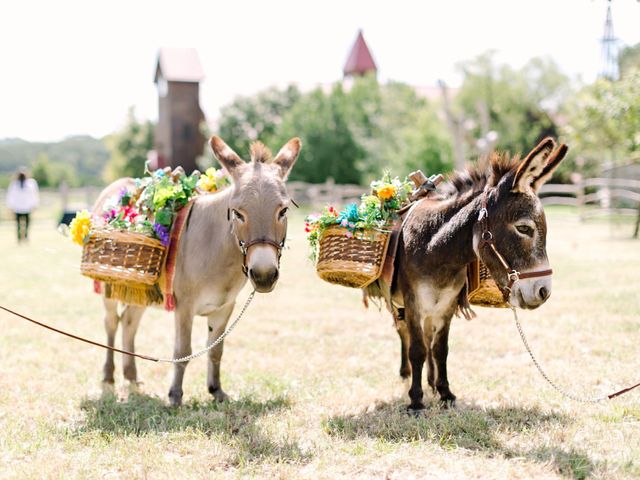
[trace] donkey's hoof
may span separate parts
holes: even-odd
[[[182,391],[175,391],[171,389],[168,396],[169,396],[169,401],[171,406],[176,407],[177,407],[181,406],[183,393]]]
[[[214,400],[218,402],[224,402],[229,400],[229,396],[224,392],[222,388],[216,388],[209,386],[208,389],[209,393],[213,396]]]
[[[446,396],[442,396],[440,399],[440,404],[441,408],[446,409],[455,408],[456,404],[456,396],[452,394],[450,394]]]
[[[101,398],[115,397],[115,386],[114,382],[104,381],[103,381],[101,385]]]

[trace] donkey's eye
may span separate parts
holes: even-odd
[[[279,213],[279,219],[283,219],[288,211],[288,207],[284,207]]]
[[[234,209],[232,211],[234,218],[241,222],[245,222],[245,218],[243,214],[242,214],[238,211]]]
[[[515,227],[519,233],[530,236],[532,237],[534,232],[533,228],[531,226],[522,224],[520,225],[516,225]]]

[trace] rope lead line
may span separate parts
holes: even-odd
[[[8,308],[0,305],[0,309],[25,320],[47,329],[74,339],[99,347],[119,353],[155,362],[172,363],[183,363],[202,355],[216,346],[224,340],[227,335],[231,332],[243,316],[257,291],[253,290],[248,297],[242,309],[236,318],[228,328],[212,343],[196,353],[176,359],[171,359],[159,358],[132,352],[120,349],[84,338],[42,323]]]
[[[160,358],[156,360],[159,362],[170,363],[179,363],[186,362],[202,355],[221,343],[225,338],[234,328],[243,316],[250,303],[255,295],[256,291],[254,289],[247,299],[242,309],[236,318],[222,334],[213,342],[194,354],[175,359],[164,359]]]
[[[512,307],[515,323],[523,343],[535,366],[541,375],[550,386],[565,397],[580,403],[599,403],[614,398],[640,386],[640,383],[636,384],[632,386],[618,391],[611,394],[597,397],[581,397],[568,392],[560,387],[551,380],[538,362],[531,349],[519,320],[517,313],[516,308]]]

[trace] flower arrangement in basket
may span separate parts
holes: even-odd
[[[397,212],[407,201],[413,189],[413,184],[408,181],[390,177],[386,172],[382,179],[371,183],[371,193],[362,196],[360,204],[350,204],[338,212],[333,206],[327,206],[321,214],[312,214],[306,218],[305,229],[311,249],[311,258],[315,262],[318,275],[325,281],[349,287],[362,288],[370,284],[380,276],[387,248],[391,225],[398,217]]]
[[[196,171],[190,175],[186,175],[180,166],[173,171],[167,167],[135,180],[135,188],[131,190],[125,188],[105,201],[101,212],[79,211],[69,225],[69,232],[73,241],[83,247],[80,273],[95,280],[106,283],[109,296],[130,303],[145,305],[162,302],[162,294],[157,284],[163,268],[172,227],[178,213],[183,208],[197,195],[214,192],[229,185],[230,181],[225,171],[210,168],[203,175]]]

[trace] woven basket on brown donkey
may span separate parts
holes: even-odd
[[[257,292],[269,292],[275,287],[279,274],[279,260],[287,229],[286,213],[291,201],[284,183],[297,158],[301,145],[297,138],[290,140],[273,159],[268,149],[257,141],[251,148],[251,162],[245,162],[218,137],[211,137],[210,145],[217,159],[233,178],[233,186],[215,195],[203,195],[196,198],[180,240],[176,261],[174,284],[175,310],[175,334],[174,359],[191,355],[191,335],[194,315],[207,316],[208,332],[208,344],[218,338],[224,331],[235,304],[237,295],[249,279]],[[145,307],[129,305],[118,316],[116,300],[103,298],[106,311],[105,322],[108,344],[113,347],[118,323],[123,325],[123,348],[133,352],[135,336]],[[215,399],[221,401],[226,398],[220,382],[220,367],[223,350],[223,342],[209,351],[208,360],[207,387]],[[169,394],[170,404],[181,405],[183,393],[182,384],[187,362],[174,364],[174,375]],[[93,211],[101,211],[100,203],[124,187],[133,188],[132,179],[122,179],[108,186],[99,198]],[[134,388],[138,383],[135,357],[123,355],[123,375]],[[108,351],[104,368],[103,388],[110,389],[114,383],[114,365],[113,352]]]
[[[543,304],[551,295],[551,273],[546,251],[546,218],[536,190],[549,179],[568,151],[565,144],[558,147],[552,139],[546,138],[523,159],[495,154],[464,171],[453,173],[440,195],[423,199],[409,211],[403,224],[391,288],[375,283],[366,289],[368,295],[386,297],[387,305],[394,315],[401,342],[401,377],[411,377],[409,410],[416,411],[424,409],[422,382],[423,366],[426,362],[428,384],[444,406],[454,405],[456,397],[450,390],[447,374],[448,339],[450,323],[455,312],[469,318],[473,315],[467,301],[466,266],[478,257],[485,263],[510,304],[518,308],[533,309]]]

